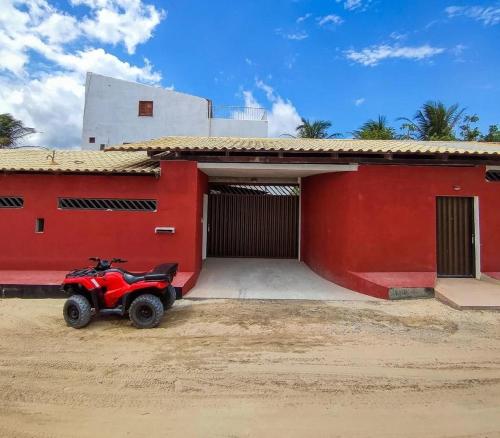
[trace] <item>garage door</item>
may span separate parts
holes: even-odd
[[[258,257],[281,258],[296,258],[298,254],[298,237],[299,191],[298,186],[290,185],[285,186],[221,184],[210,186],[208,207],[207,248],[207,256],[220,257]]]

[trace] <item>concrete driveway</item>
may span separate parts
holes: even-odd
[[[303,263],[296,260],[286,259],[207,258],[204,263],[200,276],[196,285],[184,298],[218,298],[275,299],[328,300],[343,300],[372,301],[377,299],[342,287],[326,280],[316,274]]]

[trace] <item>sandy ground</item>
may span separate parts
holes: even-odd
[[[30,437],[296,437],[500,437],[500,313],[487,311],[456,311],[433,300],[385,302],[225,301],[179,301],[165,317],[159,329],[139,331],[131,327],[129,321],[113,317],[95,321],[87,329],[76,330],[65,327],[61,313],[63,300],[0,300],[0,437]]]

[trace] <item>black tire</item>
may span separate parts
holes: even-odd
[[[82,328],[89,324],[92,315],[91,311],[91,307],[89,302],[84,296],[80,295],[71,295],[66,301],[64,305],[63,312],[64,318],[68,326],[78,329]]]
[[[164,307],[159,297],[149,294],[144,294],[136,298],[131,304],[129,310],[129,317],[132,323],[135,327],[140,329],[153,328],[159,325],[164,313]]]
[[[176,292],[175,288],[171,285],[169,285],[166,290],[164,296],[163,302],[164,308],[165,311],[172,307],[176,300]]]

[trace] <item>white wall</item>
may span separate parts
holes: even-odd
[[[110,145],[144,140],[173,135],[200,136],[210,136],[267,137],[267,121],[247,121],[223,119],[208,119],[208,99],[155,87],[121,80],[92,73],[87,73],[81,149],[99,149],[101,144]],[[153,101],[153,117],[138,116],[138,104],[140,100]],[[89,143],[89,137],[95,137],[95,143]]]

